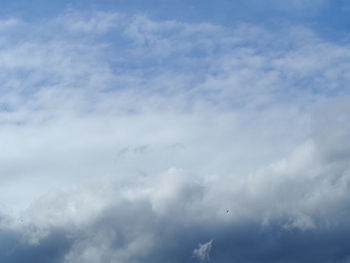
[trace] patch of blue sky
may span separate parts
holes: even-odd
[[[150,1],[132,0],[133,1],[119,0],[115,1],[109,0],[94,1],[94,0],[81,1],[75,0],[51,1],[35,0],[30,2],[23,0],[15,1],[3,1],[3,7],[0,13],[4,16],[10,14],[14,14],[25,17],[28,19],[37,19],[54,16],[69,9],[77,9],[83,11],[99,10],[104,11],[110,11],[135,14],[140,13],[146,14],[155,19],[167,20],[171,19],[194,23],[203,22],[203,21],[221,25],[230,26],[239,23],[247,23],[258,24],[273,28],[277,28],[282,25],[299,24],[307,25],[325,37],[335,40],[349,31],[349,14],[350,10],[348,2],[345,0],[332,1],[328,0],[313,0],[309,1],[301,0],[282,1],[272,0],[265,1],[249,0],[238,0],[234,1],[224,0],[213,1],[205,0],[204,1],[194,0],[187,1],[181,0],[154,0]]]

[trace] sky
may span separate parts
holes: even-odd
[[[350,263],[350,127],[350,46],[350,4],[344,0],[244,0],[231,1],[183,0],[130,0],[72,1],[14,0],[2,1],[0,17],[0,261],[7,263],[17,262],[74,263],[146,263],[238,262],[243,263],[292,263],[296,262]]]

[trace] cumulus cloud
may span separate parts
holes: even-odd
[[[350,77],[346,68],[350,54],[349,47],[324,41],[307,28],[290,26],[286,32],[275,32],[252,25],[238,25],[232,29],[210,24],[193,24],[175,21],[155,21],[146,16],[99,12],[86,14],[70,12],[48,20],[40,27],[21,19],[3,24],[15,28],[21,39],[12,34],[0,43],[1,66],[0,131],[0,178],[1,214],[0,257],[6,262],[66,262],[193,262],[193,254],[200,259],[221,262],[345,262],[349,257],[348,210],[350,133],[348,113],[350,103],[346,86]],[[216,248],[210,252],[213,240]]]

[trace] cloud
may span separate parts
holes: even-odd
[[[208,242],[203,244],[199,244],[199,246],[198,248],[193,250],[193,255],[199,259],[203,261],[205,261],[210,259],[209,255],[212,247],[213,240],[211,240]]]
[[[33,261],[58,262],[193,262],[193,254],[204,260],[209,258],[218,262],[345,262],[348,258],[348,204],[350,133],[349,120],[346,114],[349,110],[347,60],[350,54],[347,46],[324,41],[306,27],[289,27],[283,32],[272,31],[252,25],[238,25],[232,29],[206,23],[193,24],[176,21],[155,21],[146,16],[99,12],[86,14],[70,12],[48,20],[41,26],[22,20],[11,25],[18,34],[10,35],[0,43],[1,67],[0,157],[1,199],[1,229],[0,242],[5,249],[1,255],[5,262]],[[212,241],[202,244],[203,240],[215,240],[215,248],[210,252]]]

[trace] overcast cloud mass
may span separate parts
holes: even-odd
[[[143,263],[238,262],[243,263],[288,262],[350,263],[350,72],[349,19],[350,5],[344,1],[316,0],[264,1],[173,1],[87,1],[83,4],[76,1],[19,1],[4,2],[0,18],[0,261],[6,263],[14,262],[39,263]]]

